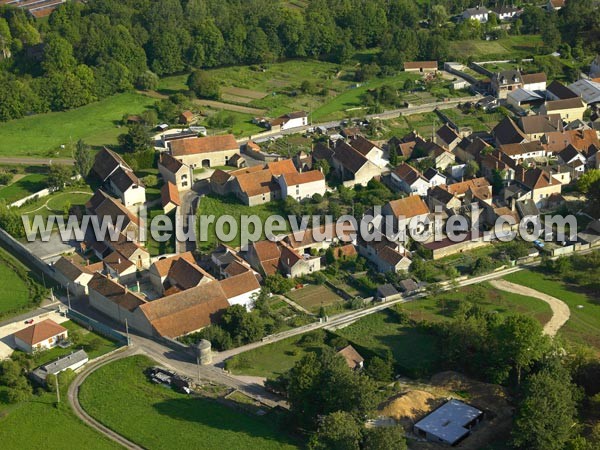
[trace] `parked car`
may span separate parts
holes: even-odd
[[[34,319],[28,319],[23,322],[26,324],[32,324],[34,321]]]

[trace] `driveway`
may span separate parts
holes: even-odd
[[[13,334],[31,325],[23,323],[26,320],[20,317],[13,321],[0,327],[0,360],[10,357],[15,348]],[[67,322],[68,318],[60,314],[56,311],[58,304],[52,308],[37,310],[38,314],[34,316],[28,316],[27,319],[31,318],[34,320],[33,324],[38,323],[46,319],[50,319],[57,323]]]
[[[567,304],[561,300],[530,288],[503,280],[491,280],[490,284],[498,289],[517,294],[531,297],[539,299],[545,302],[551,307],[552,313],[552,318],[543,326],[544,333],[550,336],[555,336],[560,328],[570,319],[570,310]]]

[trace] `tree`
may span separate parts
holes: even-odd
[[[397,150],[395,145],[392,145],[389,150],[389,162],[394,168],[398,163],[398,157]]]
[[[138,123],[134,123],[128,126],[128,132],[125,134],[118,135],[118,141],[123,150],[127,152],[134,153],[143,152],[152,149],[152,142],[143,125]]]
[[[194,70],[189,76],[187,82],[188,88],[199,98],[215,99],[216,100],[220,98],[220,88],[217,80],[206,72],[199,70]]]
[[[308,427],[314,427],[320,415],[324,415],[339,411],[349,412],[358,419],[362,419],[366,413],[374,408],[377,402],[375,391],[375,386],[370,378],[351,370],[342,357],[329,348],[325,348],[319,356],[311,352],[295,364],[293,368],[286,375],[288,382],[288,397],[292,412],[297,421]]]
[[[92,154],[90,146],[84,143],[84,141],[80,139],[76,144],[75,153],[75,164],[77,171],[83,178],[87,177],[92,167],[94,162],[94,158]]]
[[[294,282],[292,279],[284,277],[280,273],[276,273],[266,277],[264,283],[265,287],[271,292],[277,294],[283,294],[291,290],[294,286]]]
[[[379,357],[375,356],[368,363],[366,367],[365,373],[374,380],[386,382],[387,381],[391,381],[393,377],[393,360],[390,358],[383,359]]]
[[[257,341],[263,337],[265,333],[265,328],[263,320],[257,315],[249,313],[243,305],[234,305],[226,309],[221,320],[222,328],[229,333],[233,340],[240,344],[245,344]]]
[[[324,159],[318,160],[315,165],[315,169],[321,170],[321,171],[326,178],[329,174],[331,169],[330,163],[327,160]]]
[[[308,447],[312,450],[358,450],[361,436],[361,428],[354,417],[349,413],[341,411],[337,411],[325,416],[316,433],[311,440]]]
[[[46,37],[42,65],[43,70],[47,73],[55,72],[60,73],[73,72],[77,62],[73,55],[73,47],[68,41],[57,34],[53,33]]]
[[[448,18],[448,14],[444,5],[440,4],[435,4],[431,9],[431,23],[432,27],[437,28],[447,22]]]
[[[478,164],[475,160],[470,160],[467,164],[465,168],[465,177],[468,178],[472,178],[476,177],[480,169],[479,165]]]
[[[562,450],[571,433],[576,412],[576,402],[574,396],[574,388],[567,376],[558,376],[546,370],[531,375],[527,381],[523,394],[523,398],[518,408],[512,435],[514,445],[518,448],[534,450]]]
[[[498,347],[498,359],[504,361],[508,364],[515,370],[517,377],[517,384],[520,384],[523,370],[527,370],[546,353],[550,346],[548,338],[543,332],[542,328],[538,321],[528,316],[520,315],[510,315],[495,330]]]
[[[72,170],[68,166],[61,164],[54,164],[50,166],[47,180],[48,186],[51,190],[62,190],[63,188],[71,183]]]
[[[583,193],[587,194],[591,186],[595,183],[600,180],[600,169],[592,169],[587,171],[578,178],[577,183],[578,190]]]
[[[135,82],[136,88],[143,90],[154,90],[158,87],[159,77],[154,73],[148,70],[138,76]]]
[[[403,430],[401,426],[391,426],[389,427],[375,427],[366,430],[362,448],[364,450],[406,450],[407,448]]]

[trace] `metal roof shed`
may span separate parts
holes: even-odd
[[[469,435],[471,428],[479,422],[483,415],[483,412],[458,400],[451,399],[418,422],[414,426],[414,430],[417,435],[425,436],[427,440],[446,444],[450,445],[454,445]]]

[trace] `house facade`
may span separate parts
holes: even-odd
[[[208,168],[218,166],[224,166],[228,164],[230,158],[239,153],[239,145],[232,134],[227,135],[220,135],[185,139],[171,142],[168,144],[171,155],[182,163],[188,166],[192,169],[199,168]]]

